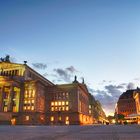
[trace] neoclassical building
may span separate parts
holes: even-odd
[[[61,85],[55,85],[51,82],[42,76],[30,67],[27,65],[26,61],[22,64],[13,63],[9,61],[9,56],[5,57],[7,58],[1,59],[0,64],[0,124],[31,124],[29,125],[42,124],[54,125],[61,124],[90,124],[94,123],[95,119],[93,114],[94,110],[93,106],[93,102],[91,102],[91,95],[88,91],[87,86],[83,83],[78,83],[76,76],[73,83]]]
[[[25,63],[26,64],[18,64],[12,63],[8,60],[4,60],[0,62],[0,122],[6,124],[4,123],[23,124],[43,124],[45,123],[46,103],[46,90],[48,86],[52,86],[55,85],[42,76],[31,68]]]

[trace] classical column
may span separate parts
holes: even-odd
[[[10,91],[9,95],[10,93],[9,97],[8,110],[8,112],[13,112],[13,102],[14,90],[14,86],[12,84],[10,87]]]
[[[1,100],[0,111],[3,112],[4,112],[4,86],[2,86],[1,91]]]
[[[2,112],[3,108],[3,104],[2,106],[3,102],[3,86],[1,86],[0,89],[0,112]]]

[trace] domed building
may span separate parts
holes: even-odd
[[[116,110],[117,114],[124,114],[122,115],[127,116],[131,114],[136,114],[137,113],[136,109],[136,105],[135,101],[134,96],[133,96],[136,91],[137,90],[128,90],[122,94],[119,98],[118,103],[117,101],[117,106]]]
[[[140,123],[139,117],[140,115],[138,114],[140,114],[139,110],[140,106],[140,99],[139,101],[140,97],[139,99],[140,95],[140,89],[139,88],[132,90],[128,90],[121,95],[120,96],[115,109],[115,113],[117,116],[120,115],[124,115],[124,121],[130,123]],[[115,118],[118,119],[120,118]]]

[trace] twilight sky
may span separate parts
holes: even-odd
[[[115,104],[120,94],[127,89],[128,89],[140,86],[140,67],[139,63],[140,57],[140,0],[63,0],[0,0],[0,56],[3,57],[7,54],[11,55],[13,61],[22,63],[25,59],[28,61],[28,65],[35,69],[47,78],[57,84],[62,83],[68,83],[72,81],[74,74],[78,76],[79,81],[81,81],[81,77],[85,77],[85,81],[91,92],[102,104],[107,114],[113,112]]]

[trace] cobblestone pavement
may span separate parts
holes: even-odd
[[[121,125],[111,125],[107,126],[103,125],[92,125],[88,126],[0,126],[0,140],[140,140],[140,126],[136,125],[125,125],[127,126]]]

